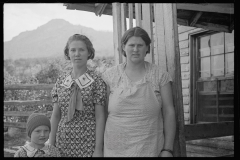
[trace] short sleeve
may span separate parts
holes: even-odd
[[[108,85],[110,85],[110,78],[109,69],[107,69],[104,73],[103,71],[102,77],[103,81]]]
[[[107,85],[111,88],[114,82],[114,79],[119,76],[119,68],[118,70],[119,65],[115,66],[114,66],[110,68],[109,68],[102,74],[102,78]]]
[[[166,84],[171,81],[172,81],[172,79],[169,73],[167,72],[162,72],[164,73],[160,74],[161,78],[160,76],[160,87],[164,86]]]
[[[16,153],[15,151],[14,157],[20,157],[20,151],[19,149]]]
[[[59,77],[55,84],[51,92],[52,102],[53,103],[57,103],[58,101],[58,94],[57,89],[58,87]]]
[[[105,106],[107,92],[107,88],[106,84],[102,78],[99,77],[95,79],[95,87],[93,93],[93,100],[94,104],[96,104],[100,105]]]
[[[49,150],[52,157],[61,157],[61,155],[58,149],[59,148],[54,147],[53,145],[49,144]]]
[[[26,152],[21,146],[19,150],[16,151],[18,152],[15,152],[14,157],[27,157]]]

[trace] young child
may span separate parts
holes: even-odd
[[[27,129],[26,127],[28,137],[30,138],[30,142],[25,144],[24,146],[21,146],[19,150],[15,153],[14,157],[60,157],[60,153],[57,148],[49,144],[45,143],[48,140],[50,131],[51,129],[50,121],[46,115],[39,113],[34,113],[30,115],[27,121]]]

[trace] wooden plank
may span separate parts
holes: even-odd
[[[52,104],[52,100],[35,100],[21,101],[18,100],[14,101],[4,101],[4,105],[13,105],[17,106],[22,105],[39,105],[48,104]]]
[[[180,55],[178,43],[178,32],[177,19],[177,15],[176,4],[165,4],[164,2],[163,6],[165,35],[166,54],[166,58],[167,70],[171,76],[173,80],[172,87],[173,92],[173,97],[177,123],[176,125],[177,129],[176,130],[176,134],[174,144],[174,156],[177,157],[186,157],[186,148],[184,132],[184,115],[183,106],[182,91],[181,76],[181,72],[180,67],[181,69],[180,60]]]
[[[233,153],[235,152],[232,150],[228,150],[220,148],[218,148],[210,146],[204,146],[197,144],[188,144],[186,145],[187,147],[187,152],[200,154],[205,156],[206,157],[217,157]]]
[[[197,22],[198,20],[201,16],[203,12],[197,12],[194,16],[190,22],[190,26],[194,26]]]
[[[112,9],[113,15],[112,13],[113,19],[113,32],[114,48],[114,55],[115,65],[122,63],[123,60],[122,59],[121,41],[121,35],[122,37],[121,30],[121,4],[119,3],[112,3]]]
[[[142,25],[143,29],[145,29],[152,41],[150,45],[150,53],[146,55],[145,60],[151,63],[155,63],[153,58],[154,54],[153,51],[154,47],[153,36],[153,31],[152,31],[153,29],[152,24],[153,20],[152,9],[152,4],[148,3],[142,3],[142,16],[143,20],[142,21]]]
[[[234,106],[232,105],[223,105],[225,106],[221,105],[220,104],[219,108],[234,108]],[[202,106],[205,108],[216,108],[216,106],[214,105],[210,106]]]
[[[21,128],[26,128],[26,122],[4,122],[4,127],[8,127]]]
[[[93,3],[65,3],[65,6],[67,6],[66,9],[73,10],[77,10],[91,12],[95,13],[95,4]],[[112,13],[112,7],[109,5],[107,5],[103,12],[103,14],[110,15],[111,17]]]
[[[177,18],[177,24],[181,25],[188,26],[189,24],[188,20]]]
[[[178,28],[178,32],[179,34],[185,32],[189,32],[187,31],[193,30],[196,28],[194,27],[187,26],[183,25],[185,26],[179,26]]]
[[[52,90],[52,89],[54,85],[55,84],[14,84],[12,85],[4,85],[4,90]]]
[[[127,15],[127,11],[126,4],[125,3],[121,3],[121,22],[122,28],[121,26],[122,32],[121,30],[122,33],[122,37],[123,35],[127,29],[126,19]],[[126,62],[126,56],[125,58],[122,54],[121,57],[122,55],[122,61],[125,62]]]
[[[193,26],[195,27],[202,28],[208,30],[212,30],[222,32],[228,32],[228,33],[232,31],[230,31],[228,26],[215,24],[203,22],[199,23],[197,23]]]
[[[209,12],[219,13],[230,14],[234,14],[234,5],[222,5],[222,6],[213,4],[205,3],[201,4],[185,3],[177,3],[177,9],[188,10],[196,11]]]
[[[188,48],[189,44],[188,38],[187,40],[180,41],[179,44],[180,49],[187,48]]]
[[[188,32],[184,32],[186,33],[179,34],[179,42],[184,40],[188,40],[189,34]]]
[[[234,152],[233,154],[229,154],[221,156],[217,156],[220,157],[234,157]]]
[[[129,29],[132,28],[133,28],[133,4],[132,3],[128,3],[129,19]]]
[[[234,148],[234,142],[230,141],[224,141],[220,139],[223,137],[217,137],[219,138],[203,139],[195,140],[187,141],[186,144],[190,144],[195,145],[208,147],[219,148],[219,149],[232,150],[233,152]]]
[[[127,28],[126,23],[126,19],[127,15],[126,17],[127,13],[126,4],[125,3],[121,3],[121,22],[122,28],[121,26],[122,32],[122,37]]]
[[[186,141],[193,140],[201,139],[218,137],[234,135],[234,122],[220,122],[218,123],[211,123],[193,124],[185,125],[184,130],[185,128],[185,137]]]
[[[160,65],[158,66],[164,70],[162,71],[166,71],[167,70],[166,61],[166,57],[165,40],[164,26],[163,11],[163,4],[161,3],[154,3],[154,8],[155,26],[155,31],[156,37],[155,35],[156,46],[157,50],[155,55],[154,53],[155,64]]]
[[[32,114],[34,112],[32,111],[4,111],[4,116],[28,116]]]
[[[136,21],[136,26],[142,27],[142,20],[141,16],[142,18],[141,11],[141,3],[135,3],[135,15],[136,19],[135,17]]]
[[[219,114],[218,116],[220,117],[229,118],[229,117],[232,118],[235,116],[232,114]],[[217,114],[204,114],[201,116],[206,117],[217,117]],[[216,107],[215,106],[215,108],[216,108]]]
[[[107,5],[106,3],[95,3],[95,15],[97,16],[101,16],[104,10]]]

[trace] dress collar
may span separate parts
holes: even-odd
[[[30,143],[28,143],[23,146],[23,147],[27,153],[27,156],[30,157],[34,157],[35,153],[39,150],[35,148],[31,146],[30,147]],[[46,153],[44,154],[48,153],[48,147],[45,143],[45,146],[42,148],[40,149]]]
[[[81,89],[87,87],[92,83],[94,82],[93,78],[88,74],[88,69],[85,73],[78,78],[74,80],[73,79],[71,75],[71,72],[69,72],[65,79],[64,79],[62,84],[60,85],[63,86],[66,88],[70,88],[73,83],[76,82],[76,83],[80,88]]]
[[[136,84],[141,84],[146,82],[149,81],[150,76],[149,78],[150,67],[150,63],[146,61],[144,61],[145,69],[146,69],[146,73],[144,77],[140,80],[136,82],[131,82],[131,81],[127,76],[125,72],[126,64],[127,64],[126,62],[122,63],[120,67],[120,72],[122,76],[123,74],[126,78],[128,83],[133,84],[131,83]]]

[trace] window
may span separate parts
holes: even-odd
[[[212,122],[229,121],[233,121],[234,117],[234,30],[233,33],[226,33],[222,32],[218,33],[214,32],[208,32],[197,36],[195,40],[196,47],[195,62],[196,68],[195,66],[194,91],[195,97],[194,101],[195,107],[195,122]]]

